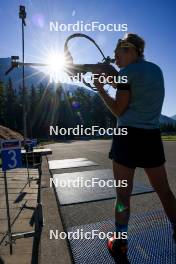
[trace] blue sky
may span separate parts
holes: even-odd
[[[164,75],[166,92],[163,110],[163,114],[171,116],[176,114],[176,109],[175,105],[176,97],[176,88],[175,90],[176,76],[175,70],[176,62],[175,47],[176,39],[175,26],[176,22],[175,13],[176,6],[175,1],[146,1],[128,0],[124,1],[112,0],[92,0],[86,1],[80,0],[74,1],[66,0],[62,1],[56,0],[1,0],[0,5],[0,20],[1,30],[0,53],[0,57],[8,57],[12,55],[21,55],[21,26],[18,16],[19,4],[26,5],[27,15],[27,26],[25,30],[25,50],[26,61],[43,61],[46,53],[53,48],[63,50],[63,44],[66,37],[75,32],[51,32],[49,29],[49,21],[57,21],[60,23],[76,23],[79,19],[85,22],[97,21],[104,23],[128,23],[128,32],[134,32],[142,36],[146,42],[146,49],[145,56],[147,60],[152,61],[157,64],[162,68]],[[73,40],[71,46],[76,58],[75,62],[96,63],[101,59],[96,49],[84,40]],[[123,37],[123,32],[86,32],[90,37],[94,38],[101,47],[105,55],[113,56],[113,52],[118,38]]]

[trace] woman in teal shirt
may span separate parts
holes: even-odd
[[[176,240],[176,200],[169,186],[165,166],[165,156],[159,126],[159,118],[161,113],[164,97],[164,84],[163,75],[161,69],[153,63],[149,62],[144,59],[144,48],[145,44],[142,38],[135,34],[129,34],[122,40],[120,39],[115,50],[115,57],[116,63],[120,70],[119,74],[122,76],[127,76],[128,82],[125,84],[117,84],[117,90],[115,99],[109,96],[101,83],[97,82],[95,84],[105,104],[117,118],[117,127],[126,127],[128,131],[128,135],[114,135],[110,152],[108,157],[113,160],[113,170],[115,180],[128,180],[128,187],[118,188],[115,209],[115,218],[116,232],[127,232],[128,228],[128,223],[130,215],[130,198],[133,186],[133,179],[136,166],[144,169],[149,179],[151,184],[157,193],[164,208],[166,214],[172,225],[174,231],[173,236]],[[122,263],[128,263],[127,254],[127,250],[128,246],[127,239],[116,239],[113,236],[108,242],[108,248],[113,257]]]

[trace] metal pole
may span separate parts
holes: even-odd
[[[27,133],[27,111],[26,106],[27,102],[26,97],[25,78],[24,69],[24,26],[26,26],[25,20],[26,16],[25,6],[20,6],[19,15],[20,20],[21,18],[22,24],[22,81],[23,99],[23,130],[24,142],[24,146],[26,145]],[[27,161],[27,165],[28,181],[29,186],[30,188],[29,172],[28,163]],[[26,154],[26,160],[27,158],[27,152]]]
[[[24,67],[24,21],[22,18],[22,60],[23,64],[22,69],[22,82],[23,98],[23,121],[24,137],[24,141],[26,140],[27,136],[27,119],[26,104],[26,93],[25,82]]]
[[[24,135],[24,145],[26,144],[25,141],[26,143],[27,135],[27,119],[26,102],[26,92],[25,83],[24,66],[24,19],[22,19],[22,64],[23,62],[22,69],[22,82],[23,98],[23,125],[24,133],[23,131]],[[29,170],[28,165],[27,152],[26,154],[27,170],[28,178],[28,182],[30,188]]]
[[[10,215],[9,203],[8,194],[7,179],[6,174],[6,170],[4,173],[4,182],[5,188],[6,204],[7,215],[8,227],[8,236],[9,240],[8,242],[10,246],[10,254],[11,256],[13,252],[12,245],[12,235],[11,230]]]
[[[25,153],[26,161],[27,172],[28,178],[28,184],[30,188],[30,177],[29,168],[28,159],[27,154],[28,156],[27,151],[26,149],[26,155]]]
[[[24,137],[24,145],[26,144],[25,141],[26,143],[27,135],[27,119],[26,102],[26,92],[25,83],[24,66],[24,19],[22,19],[22,64],[23,62],[22,69],[22,81],[23,97],[23,121]],[[28,165],[27,152],[26,154],[27,170],[28,178],[28,182],[30,188],[29,170]]]

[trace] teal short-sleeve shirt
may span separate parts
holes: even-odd
[[[134,63],[130,64],[126,67],[120,70],[119,73],[120,76],[127,76],[128,83],[130,86],[131,97],[130,98],[130,102],[127,109],[122,115],[118,117],[117,122],[118,126],[129,126],[141,128],[152,129],[159,128],[159,120],[161,113],[164,97],[165,92],[163,75],[161,70],[156,64],[152,63],[140,58]],[[118,90],[117,93],[118,96]]]

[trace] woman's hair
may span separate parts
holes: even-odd
[[[132,47],[135,48],[138,54],[138,56],[143,58],[144,56],[145,41],[141,37],[136,34],[132,33],[129,33],[125,35],[123,39],[121,39],[118,41],[116,49],[119,48],[128,48]]]

